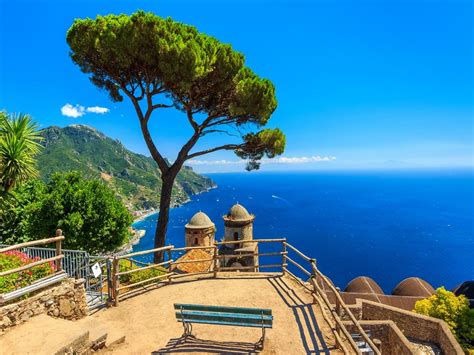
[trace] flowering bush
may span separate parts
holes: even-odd
[[[442,287],[437,289],[435,294],[428,298],[416,302],[414,310],[417,313],[437,318],[444,320],[458,340],[466,352],[470,354],[474,354],[474,309],[470,309],[468,299],[463,295],[458,296]]]
[[[0,278],[0,294],[12,291],[19,288],[24,287],[39,279],[40,279],[53,273],[55,269],[53,261],[48,263],[42,264],[26,270],[8,275]],[[5,252],[0,254],[0,272],[17,268],[40,260],[40,257],[31,258],[26,254],[17,250]]]

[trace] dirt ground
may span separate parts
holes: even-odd
[[[74,322],[41,315],[0,335],[0,354],[52,354],[88,330],[92,340],[108,332],[108,342],[126,335],[126,341],[113,351],[118,354],[215,353],[255,353],[255,344],[261,336],[261,329],[251,328],[198,324],[193,325],[193,333],[194,337],[182,342],[181,336],[183,332],[182,324],[176,321],[173,303],[186,303],[248,307],[272,308],[274,319],[273,329],[267,329],[264,349],[261,354],[280,354],[335,353],[333,336],[318,307],[312,304],[312,299],[309,293],[291,277],[267,275],[236,277],[222,275],[216,279],[204,279],[196,281],[176,281],[172,284],[163,287],[140,291],[133,295],[124,297],[119,306],[101,310],[90,316]]]

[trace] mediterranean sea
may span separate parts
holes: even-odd
[[[184,247],[184,225],[198,211],[204,211],[217,226],[216,240],[222,239],[224,227],[222,217],[234,203],[240,203],[256,216],[254,224],[254,238],[284,238],[310,257],[316,258],[319,269],[333,280],[335,284],[343,289],[349,281],[358,276],[370,276],[388,293],[402,280],[413,275],[423,278],[435,287],[443,286],[450,289],[467,280],[474,280],[474,176],[472,170],[407,171],[352,172],[327,172],[237,173],[207,174],[217,183],[218,188],[192,197],[189,203],[171,210],[168,231],[167,244]],[[146,229],[146,234],[135,247],[134,251],[152,248],[157,216],[153,215],[135,224],[136,229]]]

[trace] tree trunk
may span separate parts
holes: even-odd
[[[160,200],[159,212],[155,236],[154,247],[159,248],[164,246],[166,242],[166,235],[169,217],[169,213],[171,200],[172,190],[176,176],[176,174],[168,173],[162,175],[162,186]],[[157,263],[162,262],[164,253],[162,252],[158,252],[154,254],[154,262]]]

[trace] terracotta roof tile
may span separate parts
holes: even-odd
[[[178,264],[176,267],[179,271],[187,273],[205,272],[211,270],[212,261],[205,261],[207,262],[188,263]],[[208,259],[212,258],[211,254],[201,249],[191,249],[182,256],[175,261],[184,261],[199,260]]]

